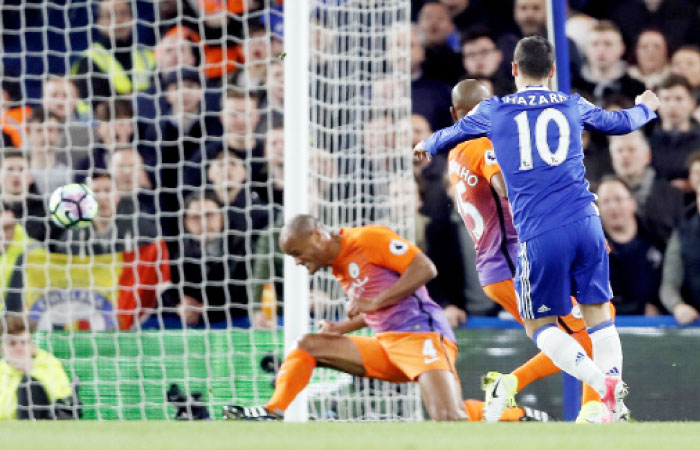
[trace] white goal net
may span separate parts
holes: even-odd
[[[283,10],[296,2],[277,0],[125,0],[32,2],[13,0],[2,2],[2,156],[0,160],[1,226],[0,314],[4,340],[13,329],[6,319],[14,316],[37,324],[34,343],[60,360],[81,404],[82,419],[220,418],[223,404],[261,405],[270,397],[277,363],[282,354],[283,258],[275,242],[283,221],[283,190],[296,188],[284,184],[284,127],[294,126],[294,120],[284,116],[285,68],[282,40],[295,38],[284,33]],[[410,150],[409,0],[309,0],[308,28],[311,38],[308,69],[309,131],[308,191],[311,211],[333,229],[375,223],[386,225],[412,240],[415,197]],[[359,420],[419,420],[422,416],[418,387],[360,380],[329,370],[317,370],[308,389],[309,416],[318,419]],[[48,201],[53,190],[70,183],[82,183],[94,192],[99,208],[95,221],[83,228],[63,229],[52,222]],[[310,323],[344,316],[344,294],[328,272],[311,279]],[[21,364],[6,355],[0,364]]]
[[[410,33],[410,4],[403,0],[348,1],[317,1],[313,2],[310,23],[310,83],[311,137],[310,164],[311,211],[333,229],[370,224],[383,224],[412,240],[415,196],[411,158],[410,103],[410,74],[408,37]],[[311,413],[319,417],[338,416],[342,418],[360,417],[366,419],[414,420],[422,416],[417,386],[399,385],[363,379],[355,381],[349,388],[334,395],[318,395],[318,402],[312,402]],[[312,278],[311,304],[314,320],[335,319],[344,315],[345,294],[329,272]],[[319,376],[323,379],[337,377],[333,371],[325,371]]]

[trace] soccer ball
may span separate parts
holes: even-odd
[[[83,184],[74,183],[58,187],[52,194],[49,201],[49,209],[53,222],[62,227],[67,228],[82,228],[88,226],[97,215],[98,205],[96,197],[90,188]]]

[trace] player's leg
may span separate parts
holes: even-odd
[[[516,393],[526,386],[537,380],[551,375],[560,371],[551,361],[546,355],[540,353],[512,372],[517,379]],[[500,282],[487,285],[482,288],[490,299],[497,303],[510,313],[523,325],[523,322],[518,310],[518,303],[512,278]]]
[[[600,219],[595,215],[580,221],[579,231],[578,254],[572,271],[576,287],[576,295],[593,347],[594,362],[605,375],[606,392],[601,392],[602,400],[613,413],[621,413],[617,403],[628,393],[621,379],[623,360],[622,349],[618,333],[612,320],[609,299],[613,296],[610,288],[608,258]]]
[[[569,224],[541,234],[521,244],[515,284],[519,302],[519,310],[524,320],[526,331],[538,347],[545,354],[559,367],[576,378],[592,386],[597,392],[604,394],[606,390],[604,375],[588,356],[583,348],[576,340],[556,325],[557,316],[566,316],[571,311],[571,266],[575,258],[578,239],[576,235],[578,228]]]
[[[515,293],[513,279],[509,279],[490,284],[483,286],[484,293],[493,301],[498,304],[511,314],[522,326],[523,322],[521,317],[520,317],[517,300]]]
[[[277,377],[274,394],[270,400],[265,406],[268,410],[282,414],[297,395],[308,383],[315,367],[329,367],[361,377],[365,372],[361,354],[354,342],[347,336],[327,334],[313,334],[304,335],[299,341],[296,349],[292,350],[280,367]]]
[[[437,421],[449,421],[466,420],[468,419],[461,396],[461,389],[457,384],[458,382],[454,375],[454,373],[448,370],[431,370],[420,375],[417,380],[420,386],[424,404],[430,418]]]
[[[280,418],[294,399],[306,386],[310,380],[315,367],[329,367],[358,376],[364,376],[366,371],[363,362],[363,356],[354,341],[348,336],[325,334],[306,334],[298,342],[297,347],[287,355],[279,369],[273,395],[265,407],[246,408],[238,406],[230,406],[224,407],[224,415],[229,418],[242,419],[254,419],[258,420]],[[381,346],[376,345],[381,351]]]
[[[466,420],[467,416],[464,404],[458,375],[454,365],[458,352],[457,344],[445,338],[437,332],[386,332],[377,335],[377,339],[382,345],[392,365],[408,379],[419,383],[426,409],[432,420]],[[366,362],[367,372],[375,372],[374,366]],[[377,374],[373,377],[388,379]]]
[[[593,359],[592,343],[590,338],[584,329],[578,331],[571,334],[572,337],[577,340],[584,349],[589,357]],[[592,401],[600,401],[600,395],[591,387],[587,384],[583,383],[582,401],[582,405]]]

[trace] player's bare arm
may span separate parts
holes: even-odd
[[[319,322],[318,327],[318,332],[324,334],[336,334],[340,335],[352,332],[366,327],[365,319],[363,314],[360,314],[352,318],[346,318],[335,322],[326,320]]]
[[[505,181],[502,173],[501,172],[494,174],[491,178],[490,183],[493,188],[496,192],[501,198],[508,198],[508,196]]]
[[[392,286],[373,298],[361,298],[351,299],[348,304],[347,311],[348,316],[352,318],[362,313],[370,313],[390,306],[412,294],[419,288],[437,276],[437,269],[430,259],[422,253],[417,253],[414,259],[399,278]]]

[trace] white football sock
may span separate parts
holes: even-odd
[[[605,395],[606,391],[605,376],[595,363],[589,358],[581,345],[573,338],[553,324],[549,324],[542,327],[534,333],[533,339],[540,350],[545,354],[561,369],[579,380],[588,384],[601,395]]]
[[[621,345],[618,332],[612,321],[608,320],[587,330],[593,345],[593,351],[594,361],[604,374],[609,377],[622,377],[622,368],[623,358]]]

